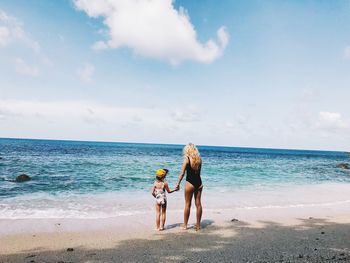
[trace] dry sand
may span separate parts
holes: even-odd
[[[153,231],[153,212],[137,217],[111,218],[102,220],[62,219],[0,220],[0,262],[350,262],[350,213],[348,205],[339,208],[329,207],[322,210],[318,208],[270,209],[265,209],[250,211],[228,211],[218,210],[205,213],[202,223],[202,230],[197,232],[192,228],[186,231],[180,230],[181,213],[177,212],[169,213],[167,229],[162,232]],[[231,221],[234,217],[239,220]]]

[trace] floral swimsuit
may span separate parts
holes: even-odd
[[[162,188],[156,188],[154,189],[155,193],[156,199],[157,204],[161,205],[165,205],[167,201],[166,194],[164,187],[165,183],[163,181],[163,185]]]

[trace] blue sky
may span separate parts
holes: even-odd
[[[0,0],[0,137],[38,138],[169,143],[186,143],[190,141],[197,144],[260,147],[347,150],[350,137],[350,109],[348,101],[350,96],[350,1],[181,1],[159,0],[148,1],[76,0],[45,1],[33,0]]]

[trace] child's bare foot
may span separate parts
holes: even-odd
[[[164,229],[164,227],[160,227],[159,230],[159,231],[163,231]]]

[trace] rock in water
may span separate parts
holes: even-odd
[[[350,169],[350,167],[348,163],[341,163],[336,166],[337,168],[346,169]]]
[[[28,175],[24,174],[22,174],[16,177],[16,182],[23,182],[31,180],[31,179]]]

